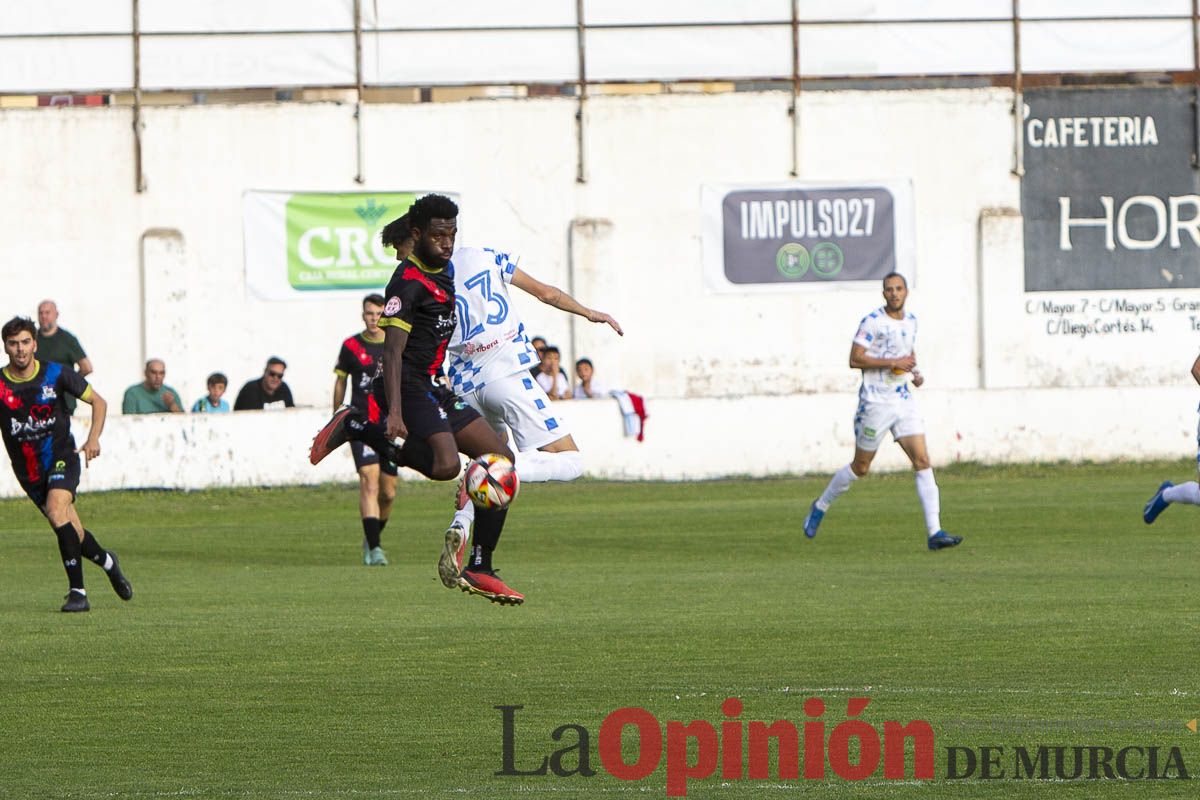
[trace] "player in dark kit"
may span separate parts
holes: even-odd
[[[107,404],[74,369],[66,365],[37,361],[36,326],[27,318],[11,318],[0,331],[9,364],[0,371],[0,422],[3,438],[19,484],[48,520],[57,537],[70,588],[62,612],[82,612],[90,609],[84,585],[81,557],[86,557],[103,568],[119,598],[130,600],[134,591],[122,572],[115,553],[104,550],[80,521],[73,502],[80,478],[79,451],[89,462],[100,455],[99,438],[106,418]],[[77,452],[70,430],[70,416],[64,400],[69,394],[92,406],[92,419],[88,438]]]
[[[315,438],[309,458],[315,464],[347,440],[365,441],[394,463],[414,469],[434,480],[451,481],[460,473],[459,451],[472,458],[492,452],[513,460],[515,456],[488,423],[444,385],[442,365],[450,338],[457,324],[453,268],[450,260],[456,237],[458,208],[450,199],[439,195],[426,195],[413,204],[407,215],[384,229],[384,244],[397,245],[411,236],[415,243],[412,255],[397,266],[384,294],[386,301],[380,325],[385,331],[383,378],[378,384],[386,414],[386,426],[368,421],[353,408],[340,409]],[[525,596],[507,586],[494,572],[492,559],[508,510],[477,510],[475,540],[466,564],[462,564],[463,548],[444,553],[438,567],[444,584],[505,604],[521,604]],[[400,448],[390,442],[397,436],[406,440]]]
[[[381,295],[371,294],[364,298],[362,305],[363,331],[346,339],[340,349],[335,370],[336,377],[333,395],[333,406],[335,413],[343,402],[348,384],[351,391],[351,405],[370,422],[382,422],[382,412],[372,392],[372,384],[379,371],[384,349],[384,333],[378,326],[385,302]],[[380,456],[372,447],[360,441],[351,441],[351,445],[355,467],[360,480],[359,506],[364,534],[364,564],[368,566],[385,566],[389,563],[381,546],[381,533],[388,520],[396,492],[397,471],[395,465]]]

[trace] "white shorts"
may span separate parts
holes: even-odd
[[[538,449],[570,434],[562,417],[556,414],[546,393],[528,373],[518,373],[486,384],[479,389],[463,395],[463,399],[484,417],[503,438],[507,426],[519,451]]]
[[[895,440],[925,433],[923,421],[918,411],[914,400],[910,399],[899,402],[878,402],[860,401],[854,420],[854,428],[857,448],[872,452],[876,451],[882,442],[884,434],[890,432]]]

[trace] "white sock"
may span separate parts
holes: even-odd
[[[1194,481],[1189,482],[1167,488],[1163,493],[1163,498],[1170,503],[1182,503],[1196,505],[1200,505],[1200,484]]]
[[[517,472],[521,482],[571,481],[581,476],[583,472],[582,454],[578,451],[545,452],[541,451],[524,451],[517,454]]]
[[[468,539],[469,538],[475,516],[475,504],[469,500],[462,509],[456,510],[452,524],[458,524],[466,531]]]
[[[822,511],[827,511],[834,500],[849,489],[850,485],[857,479],[857,475],[851,470],[850,465],[845,465],[834,474],[825,490],[815,503],[816,507]]]
[[[940,493],[931,467],[915,472],[916,489],[923,508],[929,537],[941,530],[940,521]]]

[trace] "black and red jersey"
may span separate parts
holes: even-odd
[[[0,423],[3,439],[17,477],[23,484],[36,483],[53,468],[55,461],[68,459],[75,452],[75,442],[70,430],[70,415],[64,398],[69,395],[86,400],[90,398],[90,387],[81,375],[68,365],[35,361],[36,370],[29,379],[19,380],[11,376],[8,369],[0,370]]]
[[[342,344],[334,372],[340,376],[347,377],[351,390],[351,405],[365,414],[370,422],[379,422],[381,417],[379,407],[371,391],[371,383],[380,372],[384,350],[384,341],[382,337],[377,341],[369,340],[362,332],[346,339]]]
[[[414,256],[399,264],[385,290],[385,308],[379,323],[380,327],[395,326],[409,333],[409,338],[403,354],[402,363],[405,373],[418,373],[427,382],[433,377],[440,377],[448,343],[457,323],[453,266],[448,264],[444,269],[432,270]]]

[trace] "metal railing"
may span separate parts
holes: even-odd
[[[1070,26],[1140,24],[1190,30],[1190,58],[1175,57],[1166,70],[1185,74],[1195,89],[1198,109],[1194,136],[1200,150],[1200,0],[1191,0],[1189,13],[1138,14],[1139,3],[1130,1],[1130,15],[1022,16],[1021,0],[1012,0],[1009,15],[866,18],[803,15],[802,0],[780,0],[791,8],[788,17],[735,20],[618,21],[588,22],[590,10],[603,6],[598,0],[575,0],[573,25],[563,19],[545,24],[480,25],[442,24],[408,27],[381,25],[378,4],[354,0],[344,25],[314,25],[274,30],[235,29],[202,31],[160,26],[148,31],[144,28],[142,0],[130,0],[129,30],[46,34],[35,31],[0,32],[0,47],[50,39],[129,40],[132,61],[130,85],[81,87],[80,92],[132,92],[136,190],[145,191],[146,183],[142,168],[143,103],[146,94],[173,91],[198,91],[232,87],[205,86],[203,81],[166,86],[161,78],[146,88],[146,42],[178,41],[181,51],[189,43],[266,36],[290,43],[298,37],[336,36],[340,44],[353,45],[352,68],[329,68],[329,79],[289,84],[296,88],[335,89],[354,93],[357,159],[355,181],[365,183],[362,121],[366,90],[379,88],[445,86],[499,86],[552,83],[571,87],[576,100],[577,182],[587,181],[586,139],[589,87],[616,83],[722,81],[790,85],[791,176],[801,172],[801,95],[806,83],[837,77],[851,78],[977,75],[1013,88],[1014,150],[1011,168],[1016,175],[1024,173],[1021,129],[1027,60],[1022,34],[1027,26],[1044,34]],[[962,69],[954,72],[888,72],[886,66],[874,70],[834,67],[819,62],[823,39],[853,31],[895,33],[915,30],[919,32],[985,30],[994,38],[1001,29],[1012,41],[992,40],[992,58],[998,46],[1008,45],[1003,68]],[[383,70],[378,63],[389,42],[428,43],[431,37],[461,37],[464,42],[482,36],[500,43],[506,37],[558,37],[558,56],[546,56],[543,79],[504,73],[504,64],[488,74],[465,72],[463,79],[411,79]],[[742,35],[770,37],[777,45],[787,41],[787,58],[770,54],[780,68],[751,70],[762,53],[747,53],[736,68],[703,70],[707,63],[681,51],[678,68],[655,73],[652,68],[622,74],[613,55],[612,35],[658,35],[679,45],[681,34],[716,41],[723,37]],[[1135,48],[1125,71],[1163,71],[1161,67],[1149,67],[1159,55]],[[10,91],[0,57],[0,94]],[[370,53],[378,61],[372,70],[365,66]],[[252,77],[243,88],[265,86]],[[806,45],[818,54],[809,56]]]

